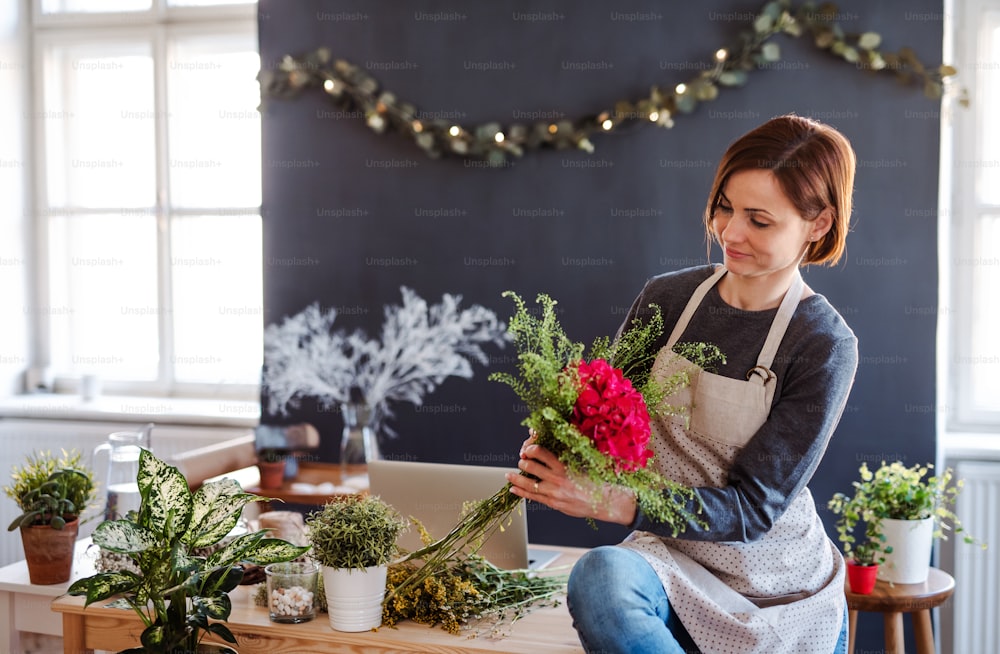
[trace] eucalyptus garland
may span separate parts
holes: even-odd
[[[790,0],[774,0],[766,3],[734,45],[717,49],[709,67],[688,80],[670,87],[653,86],[648,97],[635,100],[624,99],[601,111],[573,119],[501,125],[498,121],[472,126],[425,116],[411,103],[398,99],[393,92],[381,89],[377,80],[365,70],[343,59],[335,59],[326,47],[300,57],[286,55],[274,70],[262,70],[259,76],[262,98],[292,98],[308,89],[320,88],[340,109],[363,115],[368,126],[377,133],[396,132],[410,137],[429,157],[454,156],[485,161],[492,166],[504,166],[509,156],[522,157],[529,150],[576,148],[593,153],[592,137],[643,124],[671,128],[677,115],[693,113],[699,104],[716,99],[721,89],[744,86],[752,70],[774,66],[781,58],[780,46],[772,40],[777,34],[810,38],[815,46],[868,73],[895,75],[903,84],[920,86],[928,98],[941,99],[946,79],[957,72],[949,65],[928,66],[921,63],[911,48],[901,47],[896,53],[879,50],[882,39],[877,32],[847,33],[835,20],[839,10],[835,4],[806,2],[794,8]]]

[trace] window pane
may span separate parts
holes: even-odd
[[[987,13],[984,18],[985,47],[981,49],[985,56],[977,67],[976,74],[979,78],[976,91],[981,132],[981,155],[979,160],[971,163],[976,167],[977,193],[981,202],[989,204],[1000,204],[1000,129],[995,118],[1000,110],[1000,73],[995,62],[1000,62],[1000,13]]]
[[[152,7],[152,0],[102,0],[98,3],[93,0],[42,0],[41,5],[42,14],[75,13],[111,13],[121,11],[136,11],[147,10]]]
[[[976,239],[974,256],[966,263],[972,267],[973,290],[971,354],[967,361],[959,362],[969,366],[973,406],[977,409],[1000,411],[1000,339],[996,338],[997,326],[1000,321],[1000,305],[996,301],[996,289],[1000,287],[1000,216],[992,215],[981,219]]]
[[[174,218],[172,222],[172,255],[175,346],[174,365],[178,382],[238,383],[258,384],[262,361],[262,267],[261,220],[258,214]]]
[[[155,218],[151,215],[125,215],[89,216],[56,216],[49,221],[51,306],[40,308],[50,316],[52,363],[56,370],[73,374],[95,373],[105,380],[156,380],[159,356],[158,343],[157,267]]]
[[[248,36],[216,36],[187,37],[173,41],[168,66],[170,182],[171,200],[174,206],[188,208],[225,207],[260,207],[261,197],[259,87],[256,78],[260,65],[255,42]]]
[[[47,168],[46,189],[49,207],[128,208],[152,207],[155,200],[155,140],[153,84],[153,63],[148,43],[102,43],[98,44],[48,45],[44,53],[44,99],[43,110]]]

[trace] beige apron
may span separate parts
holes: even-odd
[[[621,545],[641,553],[662,580],[672,607],[703,654],[794,653],[831,654],[836,646],[845,608],[843,559],[825,531],[810,493],[805,487],[762,539],[754,542],[706,542],[667,538],[640,531],[633,532]],[[706,294],[727,271],[722,266],[696,289],[653,366],[653,375],[664,375],[687,366],[691,374],[691,384],[667,400],[674,406],[690,406],[690,422],[683,415],[654,420],[652,438],[656,465],[665,476],[690,486],[726,486],[729,467],[744,445],[768,419],[776,380],[770,366],[805,285],[798,274],[778,309],[754,369],[748,372],[747,381],[729,378],[706,372],[673,354],[671,350]]]

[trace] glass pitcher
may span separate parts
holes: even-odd
[[[148,424],[138,431],[122,431],[110,433],[107,442],[96,447],[92,455],[95,474],[99,480],[103,470],[105,502],[103,516],[104,520],[114,520],[124,518],[129,511],[138,511],[140,507],[140,496],[137,480],[139,465],[139,456],[141,449],[151,450],[150,435],[153,424]]]

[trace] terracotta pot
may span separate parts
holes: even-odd
[[[284,480],[285,460],[274,462],[258,461],[258,466],[260,474],[260,487],[263,489],[276,489],[281,487]]]
[[[847,561],[847,570],[848,582],[852,592],[865,595],[869,594],[873,591],[876,581],[879,567],[878,564],[866,565],[859,565],[852,561]]]
[[[77,539],[79,528],[78,518],[67,522],[62,530],[54,529],[47,525],[38,525],[20,528],[22,541],[31,584],[48,585],[67,582],[71,577],[75,543]]]

